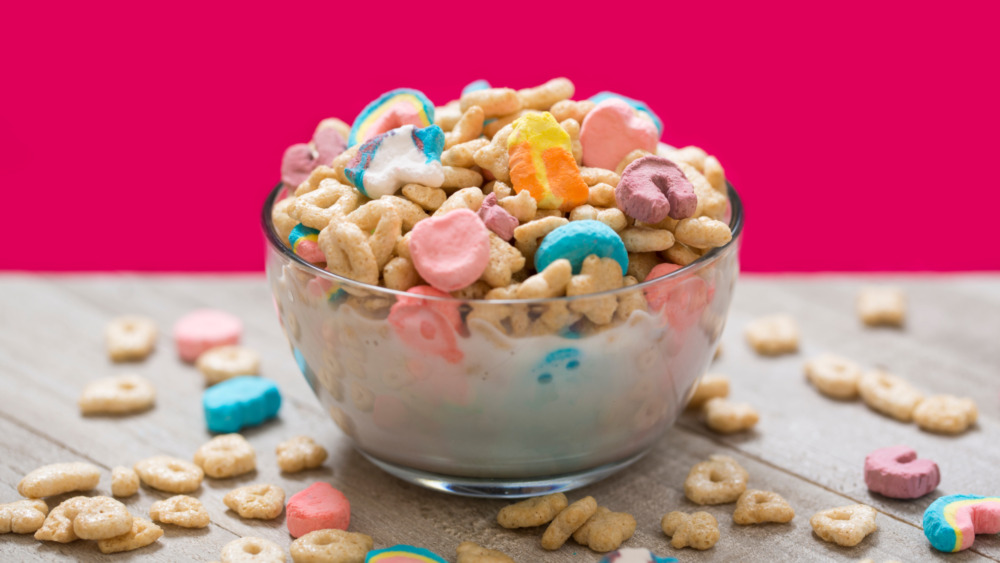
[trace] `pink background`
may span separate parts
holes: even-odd
[[[1000,11],[996,2],[953,2],[929,10],[914,2],[865,2],[820,3],[794,1],[764,9],[757,3],[606,3],[547,9],[548,3],[457,3],[450,7],[410,3],[395,11],[378,2],[280,4],[281,8],[217,7],[214,2],[124,3],[115,9],[25,1],[0,8],[0,66],[3,78],[0,113],[0,179],[4,192],[0,269],[55,270],[260,271],[264,252],[257,219],[265,193],[278,181],[280,157],[286,145],[307,140],[319,119],[335,115],[349,122],[366,103],[388,89],[404,86],[420,89],[440,104],[453,99],[465,83],[484,77],[496,85],[527,87],[561,74],[575,80],[578,100],[606,88],[647,101],[665,122],[664,141],[676,145],[697,144],[718,155],[749,209],[742,264],[750,271],[903,270],[1000,270],[1000,252],[993,244],[1000,191],[994,171],[1000,126],[996,25]]]

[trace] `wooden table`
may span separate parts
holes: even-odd
[[[854,277],[742,277],[724,338],[724,353],[712,370],[732,377],[732,399],[753,403],[762,413],[755,431],[733,436],[714,435],[689,413],[640,462],[600,483],[569,494],[571,500],[589,494],[608,507],[632,513],[639,520],[636,534],[625,546],[644,547],[688,561],[852,561],[864,557],[907,561],[1000,561],[1000,535],[979,536],[971,550],[948,556],[931,549],[919,525],[926,505],[942,494],[1000,495],[1000,275],[873,279]],[[60,277],[0,275],[0,503],[17,500],[16,484],[29,470],[52,462],[87,460],[106,470],[97,492],[110,495],[110,468],[160,453],[188,459],[208,439],[199,404],[204,382],[199,372],[177,360],[168,333],[173,321],[188,310],[208,306],[233,311],[246,321],[244,343],[262,353],[262,374],[279,381],[286,400],[278,420],[244,433],[259,454],[256,474],[227,480],[206,479],[198,494],[213,518],[210,528],[192,531],[170,526],[157,544],[129,554],[101,555],[94,542],[41,543],[28,536],[0,535],[0,561],[70,560],[99,561],[142,559],[161,561],[209,561],[218,558],[221,547],[239,536],[256,535],[290,545],[283,516],[273,521],[243,520],[225,508],[221,497],[233,487],[254,482],[277,483],[290,495],[316,480],[328,480],[353,502],[351,529],[372,535],[377,548],[402,543],[425,546],[453,560],[457,544],[466,539],[507,552],[520,562],[597,561],[600,556],[571,542],[555,553],[541,550],[538,530],[505,531],[494,522],[497,511],[507,502],[456,497],[411,486],[379,471],[359,455],[321,409],[295,365],[277,322],[266,285],[261,276],[90,276]],[[885,366],[929,392],[975,396],[981,419],[974,429],[956,438],[934,435],[874,413],[859,402],[837,402],[819,395],[802,377],[803,360],[824,351],[840,353],[869,366]],[[731,519],[733,504],[706,508],[720,521],[722,538],[711,551],[673,550],[658,526],[667,511],[697,509],[683,494],[683,481],[690,466],[716,452],[735,457],[750,473],[750,487],[778,491],[796,508],[796,518],[787,525],[735,526]],[[943,477],[938,492],[917,501],[896,501],[868,493],[863,481],[863,459],[871,449],[904,443],[939,463]],[[125,418],[81,417],[75,403],[86,381],[127,371],[147,375],[159,388],[154,410]],[[162,328],[157,350],[145,364],[113,365],[105,356],[102,332],[110,318],[128,312],[151,316]],[[855,503],[869,503],[879,511],[877,532],[852,549],[824,542],[812,533],[808,519],[817,510]],[[907,329],[864,329],[852,309],[858,288],[873,281],[903,285],[911,299]],[[771,359],[756,357],[743,341],[742,328],[753,317],[774,312],[790,312],[800,321],[803,342],[799,354]],[[319,469],[283,477],[275,464],[274,447],[296,433],[312,435],[329,449],[332,457]],[[149,504],[170,495],[145,488],[125,502],[131,511],[148,517]],[[50,507],[70,495],[49,499]]]

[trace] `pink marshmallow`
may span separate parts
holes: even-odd
[[[388,321],[401,341],[407,346],[417,351],[439,356],[451,363],[458,363],[465,356],[458,347],[457,335],[461,333],[462,323],[457,301],[441,302],[415,298],[399,297],[390,310]],[[439,297],[452,297],[448,294],[429,286],[416,286],[408,290],[409,293]]]
[[[281,179],[284,186],[294,188],[298,186],[305,181],[316,166],[316,161],[313,157],[313,152],[309,145],[305,143],[300,143],[289,146],[283,155],[281,167]]]
[[[652,153],[656,153],[659,135],[655,124],[650,120],[639,115],[637,111],[624,101],[617,99],[608,99],[601,102],[585,117],[580,129],[580,140],[583,152],[582,159],[584,166],[615,170],[624,157],[634,150],[641,149]]]
[[[936,463],[928,459],[917,459],[917,452],[909,447],[901,445],[875,450],[866,457],[864,467],[866,484],[870,490],[890,498],[903,499],[917,499],[935,490],[940,481],[940,472]]]
[[[519,225],[519,220],[497,204],[498,201],[495,193],[489,193],[483,201],[477,214],[489,230],[493,232],[503,240],[508,241],[513,237],[514,231]]]
[[[324,165],[330,165],[333,159],[347,149],[347,139],[344,135],[347,126],[334,119],[329,119],[321,122],[314,134],[312,142],[315,147],[317,155],[315,162],[315,166]]]
[[[468,209],[458,209],[437,217],[433,217],[417,222],[411,231],[409,247],[413,263],[420,276],[436,289],[448,292],[472,285],[483,274],[489,262],[490,247],[488,230],[476,213]]]
[[[238,344],[242,333],[242,323],[239,318],[223,311],[207,309],[202,309],[191,312],[177,321],[173,328],[173,334],[179,355],[185,362],[194,362],[201,354],[209,349],[220,346]]]
[[[623,172],[615,191],[616,200],[620,208],[628,215],[638,220],[648,223],[657,223],[669,216],[675,219],[683,219],[693,215],[697,207],[697,197],[692,184],[674,163],[665,158],[651,155],[633,161]]]
[[[350,522],[350,503],[344,494],[325,482],[316,482],[305,489],[291,496],[286,506],[286,521],[289,533],[296,538],[315,530],[328,529],[334,529],[347,530]]]

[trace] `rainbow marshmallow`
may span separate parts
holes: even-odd
[[[347,180],[367,197],[377,199],[384,195],[392,195],[406,183],[415,183],[432,187],[440,187],[444,181],[444,173],[440,160],[444,145],[444,134],[440,127],[433,125],[420,129],[410,125],[405,125],[366,141],[347,165],[344,172]]]
[[[404,125],[413,125],[417,127],[426,127],[434,123],[434,104],[421,92],[413,89],[401,88],[386,93],[367,105],[358,116],[352,125],[347,143],[349,147],[372,139],[386,132]]]
[[[448,563],[445,559],[424,548],[417,547],[406,545],[397,545],[384,549],[371,551],[366,555],[365,563]]]
[[[973,545],[976,533],[983,534],[1000,533],[1000,497],[987,497],[971,495],[948,495],[935,500],[925,511],[923,519],[924,534],[935,549],[944,552],[957,552],[967,549]]]
[[[321,231],[306,226],[300,223],[295,226],[289,235],[289,242],[292,246],[293,252],[307,261],[312,263],[325,262],[326,258],[318,244],[318,236]]]

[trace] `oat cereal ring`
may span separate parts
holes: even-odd
[[[372,252],[379,270],[391,259],[397,241],[402,234],[402,221],[392,201],[384,199],[379,199],[365,204],[349,214],[346,219],[359,227],[363,233],[371,233],[366,240]]]
[[[686,266],[702,257],[700,252],[687,246],[675,241],[674,245],[661,253],[661,256],[670,262],[682,266]]]
[[[707,426],[712,430],[719,433],[728,434],[751,429],[759,421],[759,414],[749,403],[736,403],[724,398],[717,398],[708,399],[704,406]]]
[[[18,483],[17,490],[19,494],[29,499],[53,496],[74,491],[84,491],[96,488],[100,478],[100,471],[98,467],[92,464],[83,462],[71,462],[69,463],[59,463],[42,466],[30,472]]]
[[[379,265],[365,234],[355,223],[344,221],[333,221],[321,231],[318,241],[327,261],[327,270],[333,273],[363,283],[377,285],[379,277]]]
[[[839,399],[855,399],[858,395],[858,383],[862,374],[862,369],[855,363],[845,358],[831,354],[824,354],[806,362],[804,368],[807,379],[822,393],[828,396]]]
[[[624,213],[619,209],[615,207],[605,208],[597,208],[589,204],[584,204],[573,209],[570,213],[569,217],[570,221],[591,220],[595,220],[605,224],[621,236],[628,227],[628,220]]]
[[[505,507],[498,513],[497,522],[503,527],[509,529],[540,526],[550,522],[569,505],[567,498],[564,493],[554,493],[548,495],[526,499]]]
[[[582,146],[579,139],[580,125],[575,119],[569,119],[559,122],[559,124],[570,137],[572,154],[577,165],[579,166],[582,161]]]
[[[73,527],[73,521],[82,509],[87,507],[90,501],[90,497],[78,496],[68,499],[59,504],[48,513],[41,527],[34,532],[34,539],[41,541],[53,541],[61,543],[69,543],[78,539]]]
[[[407,184],[402,187],[402,192],[404,196],[427,211],[433,211],[437,209],[444,203],[447,198],[446,192],[440,188],[434,188],[417,184]]]
[[[978,416],[978,412],[975,402],[968,398],[961,398],[950,395],[936,395],[925,398],[917,404],[912,413],[913,419],[921,429],[944,434],[958,434],[963,432],[976,422]]]
[[[508,140],[513,129],[512,125],[507,125],[498,131],[492,138],[491,142],[475,152],[474,157],[475,163],[483,169],[489,171],[497,181],[510,182],[510,176],[508,156]]]
[[[459,168],[470,168],[476,165],[474,157],[476,151],[488,145],[491,141],[486,138],[474,138],[474,139],[454,145],[444,151],[441,156],[442,165]]]
[[[581,177],[588,186],[592,186],[603,183],[616,188],[621,179],[620,175],[611,170],[601,168],[581,166],[580,169]]]
[[[322,529],[309,532],[291,542],[290,551],[294,563],[364,563],[368,552],[374,548],[373,539],[368,535],[336,529]]]
[[[480,188],[474,186],[461,189],[451,194],[445,202],[433,213],[432,217],[438,217],[456,209],[467,209],[477,213],[485,197]]]
[[[196,367],[204,376],[207,385],[212,385],[240,375],[257,375],[259,371],[260,357],[258,353],[246,347],[235,345],[214,347],[199,355],[195,363]]]
[[[923,394],[901,377],[879,370],[863,373],[858,383],[858,389],[862,399],[869,407],[878,412],[885,414],[902,422],[911,422],[914,410],[924,398]]]
[[[398,256],[389,261],[385,266],[382,273],[384,283],[387,288],[401,291],[405,291],[421,283],[420,277],[410,259]]]
[[[109,497],[97,496],[95,497],[73,497],[77,499],[84,499],[69,504],[63,509],[62,514],[72,525],[72,531],[73,539],[101,540],[115,537],[126,533],[132,528],[133,518],[123,503]],[[49,516],[52,517],[59,509],[58,505]]]
[[[561,122],[569,119],[573,119],[579,123],[582,123],[587,114],[597,106],[595,102],[588,100],[579,101],[567,100],[564,100],[554,103],[549,110],[556,120]]]
[[[154,386],[145,378],[137,375],[126,375],[101,379],[88,383],[78,400],[78,405],[82,415],[127,414],[141,412],[147,410],[153,406],[156,394]]]
[[[483,547],[471,541],[464,541],[457,547],[456,552],[457,558],[456,563],[515,563],[514,559],[499,551]]]
[[[118,362],[143,360],[153,351],[157,336],[157,329],[155,323],[146,317],[136,316],[122,316],[112,320],[106,328],[105,336],[108,353],[112,361]]]
[[[713,188],[717,191],[723,194],[727,194],[727,189],[724,170],[716,157],[712,156],[706,156],[704,164],[703,174]]]
[[[185,495],[178,495],[162,500],[153,502],[149,510],[150,515],[153,521],[180,526],[186,528],[203,528],[208,526],[210,522],[210,517],[203,505],[197,498]]]
[[[291,232],[300,222],[288,213],[295,203],[295,198],[290,197],[281,200],[274,204],[271,214],[272,221],[279,239],[284,245],[290,247],[290,243],[288,238]]]
[[[635,149],[627,154],[618,164],[615,169],[615,173],[621,176],[626,168],[633,162],[645,156],[653,155],[655,153],[641,149]]]
[[[699,380],[689,401],[686,408],[691,409],[696,409],[700,408],[711,399],[718,398],[724,398],[728,396],[730,391],[730,381],[728,377],[724,375],[714,374],[706,374]]]
[[[745,525],[773,522],[780,523],[790,522],[795,516],[794,510],[784,498],[774,492],[758,490],[747,490],[740,495],[732,518],[736,524]]]
[[[463,93],[459,100],[460,108],[463,113],[473,106],[478,106],[483,109],[485,118],[493,118],[512,114],[522,109],[522,104],[517,91],[510,88],[492,88],[482,90],[468,91]]]
[[[628,513],[614,512],[605,507],[598,507],[596,512],[572,535],[574,541],[595,551],[601,553],[612,551],[618,549],[622,543],[632,537],[636,528],[636,519]]]
[[[200,467],[184,460],[164,455],[160,455],[141,460],[134,465],[134,469],[143,483],[150,487],[166,492],[177,494],[192,492],[198,489],[204,476],[204,472]]]
[[[36,532],[44,523],[49,510],[45,501],[40,499],[30,499],[17,501],[0,505],[0,534],[11,533],[24,534]]]
[[[730,228],[726,223],[707,217],[701,217],[687,218],[679,221],[674,231],[678,241],[690,247],[705,249],[723,246],[733,238]]]
[[[360,193],[352,187],[327,178],[322,181],[317,189],[297,197],[289,209],[289,215],[308,227],[321,230],[325,228],[335,218],[345,216],[359,207],[363,201]]]
[[[413,229],[416,223],[428,217],[420,205],[404,197],[393,195],[381,196],[380,200],[389,202],[394,208],[401,221],[402,232],[405,233]]]
[[[597,507],[595,499],[590,495],[571,504],[556,515],[544,532],[541,542],[542,547],[547,550],[555,550],[560,548],[575,531],[585,524],[588,519],[596,513]]]
[[[797,352],[799,337],[797,324],[791,315],[778,314],[759,318],[748,324],[745,329],[745,336],[750,345],[758,354],[772,356]]]
[[[120,466],[115,466],[112,471],[112,481],[111,485],[112,495],[116,497],[128,497],[137,493],[140,485],[140,480],[138,474],[131,468]]]
[[[445,149],[453,148],[456,145],[468,142],[480,137],[483,131],[484,113],[483,109],[478,106],[473,106],[465,110],[451,132],[445,134]]]
[[[540,240],[556,229],[569,223],[568,219],[555,217],[548,217],[541,219],[532,221],[523,224],[516,228],[514,232],[515,246],[524,256],[529,262],[534,262],[535,253],[538,248]],[[502,200],[499,204],[503,205]]]
[[[885,326],[902,327],[905,321],[906,309],[906,300],[905,295],[901,289],[892,287],[868,287],[862,289],[858,296],[857,306],[858,314],[866,326]]]
[[[714,189],[703,175],[695,169],[683,163],[677,163],[678,166],[691,183],[697,198],[697,206],[692,217],[708,216],[713,219],[721,220],[725,215],[728,208],[728,201],[726,196]]]
[[[825,541],[832,542],[842,546],[851,547],[857,545],[866,537],[877,529],[876,520],[876,512],[872,507],[860,504],[824,510],[815,514],[810,518],[810,523],[815,533]]]
[[[327,450],[317,443],[309,436],[297,436],[277,445],[276,452],[278,465],[282,472],[289,473],[296,473],[308,469],[312,469],[320,466],[328,456]]]
[[[677,511],[666,514],[661,521],[661,528],[666,535],[671,537],[671,546],[678,549],[689,547],[699,550],[707,550],[714,546],[720,537],[718,523],[712,515],[706,512],[696,512],[690,515]]]
[[[207,476],[214,478],[226,478],[233,477],[253,471],[256,467],[256,457],[254,449],[242,435],[235,433],[218,435],[202,446],[195,452],[193,460],[195,464],[202,468]]]
[[[684,487],[685,494],[689,500],[700,505],[708,505],[725,504],[736,501],[745,490],[749,476],[746,470],[740,466],[736,460],[728,456],[716,455],[711,455],[708,461],[701,462],[693,466],[685,480]]]
[[[572,266],[568,259],[560,259],[552,262],[542,271],[528,278],[517,287],[516,294],[517,299],[540,299],[556,297],[565,295],[566,288],[572,277]]]
[[[155,524],[141,517],[135,517],[129,530],[123,534],[111,538],[98,540],[97,544],[101,552],[105,554],[115,553],[135,550],[156,542],[163,534],[163,530]]]
[[[281,547],[272,541],[257,537],[244,537],[232,541],[226,544],[221,551],[221,563],[285,563],[287,560]]]
[[[621,288],[625,284],[621,264],[613,258],[600,258],[595,255],[590,255],[583,262],[580,274],[572,277],[566,289],[566,296],[584,295]],[[589,320],[598,325],[607,324],[612,320],[617,306],[617,298],[613,295],[577,300],[573,301],[570,306],[572,311],[584,314]]]
[[[267,520],[277,518],[282,512],[284,508],[285,494],[281,488],[270,484],[254,484],[233,489],[224,496],[224,504],[243,518],[258,519],[263,519]]]
[[[489,262],[480,278],[493,288],[504,287],[510,285],[514,274],[523,270],[526,264],[526,259],[517,248],[509,244],[495,234],[490,231],[489,238],[490,249],[489,254]]]
[[[620,233],[623,242],[627,251],[632,253],[664,251],[674,245],[674,235],[668,230],[634,226],[623,229]]]

